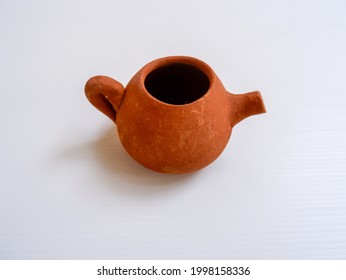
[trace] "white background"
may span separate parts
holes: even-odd
[[[344,0],[314,1],[152,1],[8,1],[0,1],[0,77],[1,81],[0,124],[0,259],[342,259],[346,258],[346,4]],[[83,90],[86,80],[93,75],[102,74],[113,77],[124,84],[147,62],[166,55],[191,55],[210,64],[230,92],[241,93],[259,89],[262,93],[268,112],[245,120],[236,126],[226,150],[214,163],[197,173],[179,176],[157,174],[140,166],[129,157],[120,144],[113,123],[88,103]]]

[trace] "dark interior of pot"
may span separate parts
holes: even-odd
[[[175,63],[155,69],[147,75],[145,82],[145,86],[147,90],[152,96],[161,101],[169,104],[180,105],[191,103],[204,96],[207,92],[210,86],[210,82],[206,74],[202,71],[194,66],[181,63]]]

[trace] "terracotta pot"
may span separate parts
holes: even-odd
[[[252,115],[266,112],[263,102],[259,91],[236,95],[228,93],[217,76],[207,64],[195,58],[180,56],[173,56],[158,59],[145,65],[130,81],[125,90],[122,84],[111,78],[104,76],[95,76],[88,80],[85,87],[86,96],[94,106],[109,117],[117,126],[119,137],[127,152],[138,162],[148,168],[163,173],[186,173],[195,171],[206,166],[215,160],[224,149],[230,137],[233,127],[243,119]]]

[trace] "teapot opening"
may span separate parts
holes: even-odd
[[[152,96],[161,101],[169,104],[180,105],[191,103],[199,99],[205,95],[209,89],[210,83],[208,76],[203,71],[192,65],[181,63],[174,63],[158,68],[150,72],[145,79],[145,88]]]

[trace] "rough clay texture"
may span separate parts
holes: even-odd
[[[209,66],[200,60],[190,57],[174,56],[158,59],[144,66],[130,81],[125,89],[120,83],[108,77],[102,76],[97,76],[90,79],[85,86],[85,90],[87,97],[92,104],[116,123],[120,140],[127,151],[136,161],[148,168],[163,173],[189,173],[205,167],[216,159],[224,149],[232,132],[232,127],[246,117],[256,114],[265,113],[265,108],[259,91],[236,95],[228,93],[217,76]],[[182,105],[173,105],[162,102],[153,97],[145,88],[144,81],[147,75],[154,70],[175,63],[179,63],[191,65],[201,70],[208,76],[210,83],[209,91],[202,97],[194,102]]]

